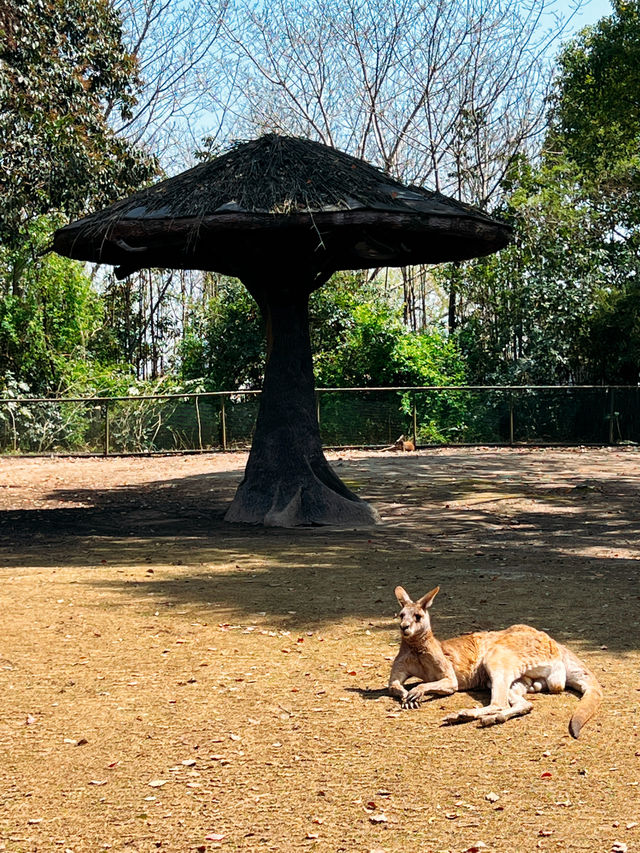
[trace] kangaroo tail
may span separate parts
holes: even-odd
[[[583,726],[596,712],[603,698],[603,691],[599,683],[593,674],[577,656],[567,648],[563,647],[563,658],[566,670],[566,686],[580,692],[582,696],[571,718],[569,725],[569,730],[574,739],[578,737]]]

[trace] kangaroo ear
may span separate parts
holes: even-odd
[[[394,591],[396,597],[398,601],[401,606],[405,606],[412,603],[412,600],[402,586],[397,586]]]
[[[422,597],[416,602],[422,609],[430,608],[432,604],[441,587],[437,586]]]

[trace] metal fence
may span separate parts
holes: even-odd
[[[397,388],[353,388],[317,389],[317,413],[325,447],[382,447],[391,445],[401,434],[414,439],[418,446],[449,444],[485,444],[512,445],[640,443],[640,386],[432,386]],[[240,391],[90,398],[0,398],[0,453],[41,454],[97,454],[179,452],[249,448],[258,407],[259,391]]]

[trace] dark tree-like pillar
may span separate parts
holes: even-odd
[[[243,480],[225,517],[227,521],[289,527],[303,525],[369,525],[379,520],[377,512],[347,488],[332,470],[323,453],[317,416],[308,316],[308,293],[296,288],[297,293],[282,289],[266,291],[248,287],[259,303],[266,323],[267,353],[264,382],[252,447]]]

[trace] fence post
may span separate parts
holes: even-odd
[[[103,450],[104,456],[108,456],[110,452],[110,430],[109,407],[109,403],[107,400],[104,404],[104,446]]]
[[[514,406],[513,391],[510,395],[509,420],[509,439],[510,445],[514,445]]]
[[[615,404],[615,392],[613,388],[609,387],[608,390],[610,396],[609,417],[609,444],[612,445],[614,444],[614,426]]]
[[[226,421],[224,396],[221,396],[221,421],[222,439],[222,443],[223,451],[227,449]]]
[[[199,403],[199,399],[200,395],[196,394],[195,397],[195,407],[197,420],[198,436],[199,449],[201,452],[203,448],[202,443],[202,428],[200,412]]]
[[[417,448],[417,410],[415,398],[415,393],[412,396],[412,427],[413,433],[412,437],[415,450]]]

